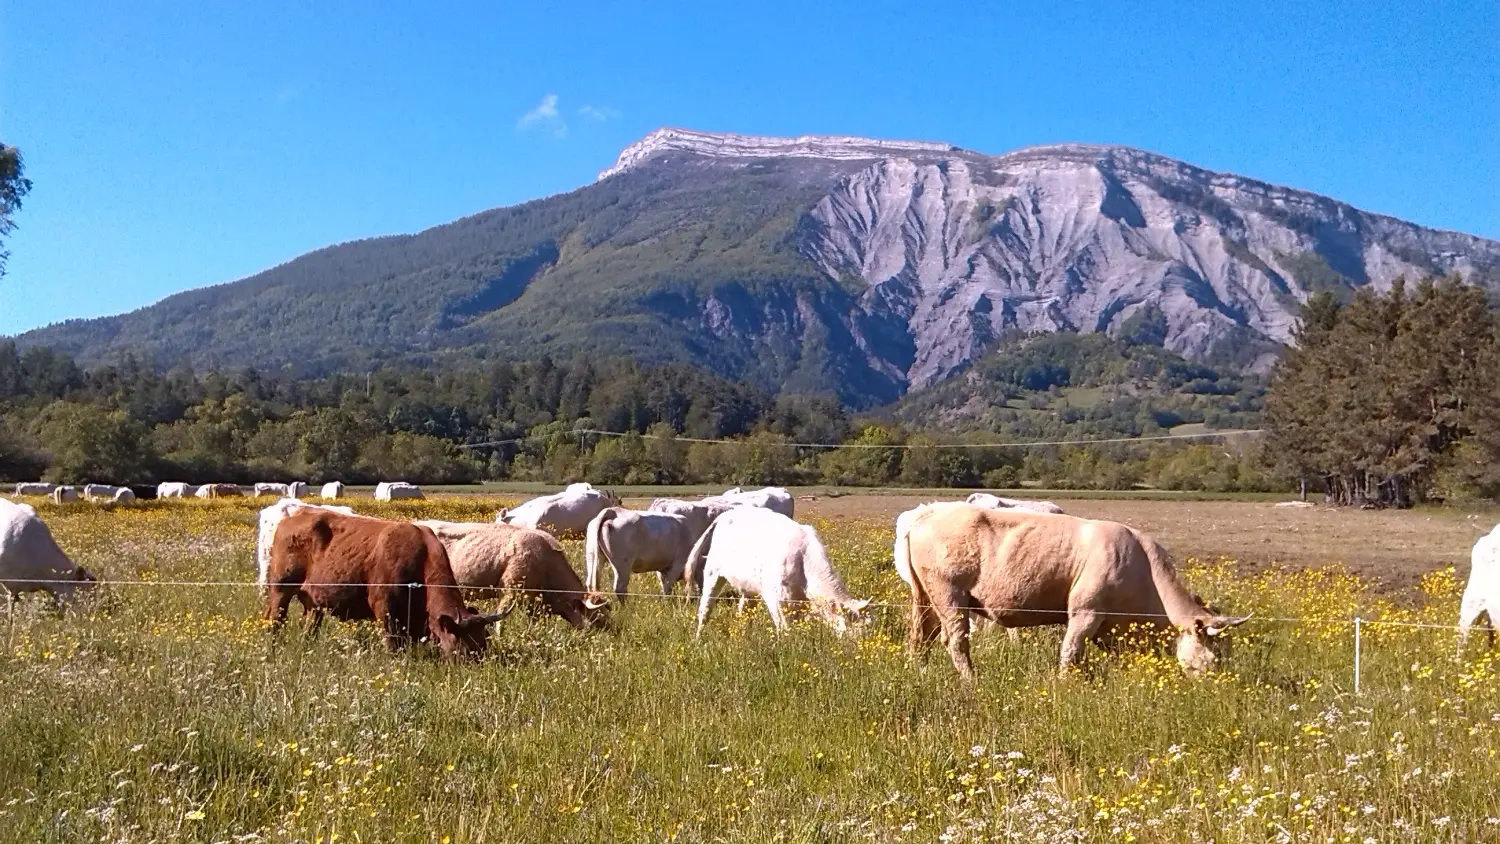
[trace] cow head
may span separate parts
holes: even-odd
[[[1250,615],[1239,618],[1216,615],[1200,617],[1194,620],[1191,626],[1183,629],[1179,637],[1176,650],[1177,658],[1185,673],[1192,677],[1197,677],[1213,669],[1219,660],[1227,655],[1229,644],[1227,639],[1222,635],[1226,630],[1244,623],[1250,619]]]
[[[581,600],[582,604],[582,615],[585,627],[607,627],[612,607],[609,598],[603,592],[591,591],[584,594]]]
[[[870,603],[870,599],[860,599],[828,605],[824,610],[825,616],[837,634],[842,636],[852,632],[859,635],[872,620],[872,616],[866,611]]]
[[[511,611],[511,607],[494,614],[480,614],[471,607],[465,607],[464,615],[456,618],[446,614],[438,616],[435,635],[438,646],[445,656],[452,658],[477,657],[484,652],[488,644],[490,626],[502,619]]]

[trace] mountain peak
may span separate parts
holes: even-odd
[[[601,180],[630,169],[662,153],[673,151],[684,151],[706,156],[725,158],[796,157],[836,160],[872,159],[903,154],[949,154],[966,152],[957,146],[939,142],[882,140],[850,136],[805,135],[792,138],[698,131],[664,126],[623,149],[615,165],[598,174]]]

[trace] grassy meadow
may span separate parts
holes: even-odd
[[[1225,609],[1260,616],[1240,630],[1224,672],[1196,683],[1182,677],[1170,655],[1147,649],[1094,661],[1082,675],[1057,676],[1058,630],[1028,631],[1017,645],[989,632],[976,636],[977,687],[961,687],[944,651],[915,663],[905,655],[906,595],[891,566],[889,517],[811,513],[853,593],[885,603],[863,637],[840,639],[810,620],[777,641],[763,610],[718,606],[700,643],[692,640],[693,609],[680,599],[631,599],[608,630],[580,634],[559,621],[512,615],[497,628],[488,657],[478,664],[446,664],[424,650],[390,656],[370,625],[327,624],[314,640],[292,625],[275,645],[261,624],[253,555],[254,503],[191,501],[111,507],[37,505],[63,548],[110,584],[87,606],[58,615],[45,600],[23,599],[0,631],[0,840],[270,842],[841,841],[1500,841],[1500,655],[1477,644],[1459,661],[1452,630],[1368,624],[1363,631],[1362,695],[1352,693],[1353,630],[1343,619],[1452,624],[1461,586],[1451,568],[1425,575],[1417,588],[1393,595],[1339,569],[1241,568],[1228,556],[1185,564],[1194,589]],[[354,504],[367,514],[487,521],[502,499],[467,496],[403,505]],[[168,586],[173,581],[231,582],[244,585]],[[654,588],[655,576],[641,576],[634,590]],[[581,571],[581,542],[567,544]]]

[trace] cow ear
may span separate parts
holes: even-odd
[[[851,601],[847,604],[847,608],[852,612],[856,614],[863,613],[871,603],[871,599],[860,599]]]
[[[452,617],[447,615],[440,615],[438,618],[438,625],[441,631],[453,636],[458,636],[460,633],[460,623]]]

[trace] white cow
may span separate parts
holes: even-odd
[[[0,585],[12,596],[19,592],[46,591],[61,603],[71,600],[77,591],[95,583],[93,576],[83,568],[74,564],[60,548],[32,506],[0,499]]]
[[[586,484],[576,484],[560,492],[532,499],[512,509],[499,511],[495,521],[519,527],[544,530],[558,536],[567,533],[584,533],[593,519],[605,508],[620,506],[620,500],[611,492],[591,487],[583,489]]]
[[[653,500],[648,508],[648,512],[668,513],[681,516],[686,519],[693,542],[696,542],[718,516],[736,506],[740,506],[719,498],[709,498],[698,501],[688,501],[679,499],[662,498]]]
[[[59,486],[52,491],[52,499],[55,504],[63,504],[74,503],[80,500],[80,495],[77,489],[71,486]]]
[[[287,497],[298,499],[306,498],[309,494],[309,485],[305,482],[297,481],[288,484]]]
[[[725,502],[733,504],[757,507],[771,510],[793,519],[795,506],[793,497],[785,488],[769,487],[752,491],[745,491],[737,487],[726,491],[723,495],[702,499],[706,502]]]
[[[24,482],[16,484],[14,495],[19,496],[48,496],[52,494],[56,486],[48,483],[34,482]]]
[[[90,502],[97,502],[114,501],[119,491],[126,488],[100,484],[86,484],[83,490],[83,497]]]
[[[256,546],[256,556],[258,568],[258,585],[265,590],[272,545],[275,537],[275,532],[281,521],[289,515],[302,509],[315,509],[326,510],[347,515],[356,515],[350,507],[329,505],[317,505],[290,498],[284,498],[260,510],[258,518],[258,526]]]
[[[1001,497],[986,493],[973,493],[967,498],[967,503],[986,509],[994,510],[1013,509],[1046,514],[1064,514],[1063,510],[1052,502],[1011,499]]]
[[[382,482],[377,485],[374,498],[378,501],[417,500],[424,500],[425,498],[418,486],[402,481],[395,482]]]
[[[273,495],[279,497],[286,497],[289,491],[288,485],[283,483],[262,482],[254,483],[253,492],[253,497],[259,497],[269,495]]]
[[[686,519],[681,515],[659,512],[637,512],[618,507],[604,508],[589,524],[586,533],[586,587],[591,590],[597,589],[600,558],[614,569],[613,587],[617,600],[624,601],[632,573],[658,572],[663,594],[670,595],[673,587],[682,578],[688,557],[696,540]]]
[[[131,503],[136,501],[136,496],[133,490],[126,488],[118,488],[115,492],[112,498],[113,503]]]
[[[180,498],[192,497],[196,494],[198,487],[184,482],[164,482],[157,485],[157,499]]]
[[[1471,629],[1481,616],[1486,616],[1488,645],[1493,649],[1496,639],[1496,627],[1500,622],[1500,524],[1489,533],[1480,538],[1473,547],[1471,553],[1471,572],[1462,598],[1459,621],[1460,632],[1458,645],[1461,652],[1468,639]]]
[[[327,500],[335,500],[344,497],[345,487],[343,483],[337,481],[333,481],[324,484],[321,488],[320,493],[321,498]]]
[[[702,593],[698,614],[697,636],[701,632],[715,598],[715,590],[722,579],[743,595],[760,595],[778,633],[788,628],[783,607],[789,602],[810,602],[814,610],[839,634],[846,632],[851,622],[863,624],[868,600],[854,600],[835,571],[815,530],[772,510],[755,507],[739,507],[721,515],[694,546],[689,556],[687,576],[690,589],[701,583]]]

